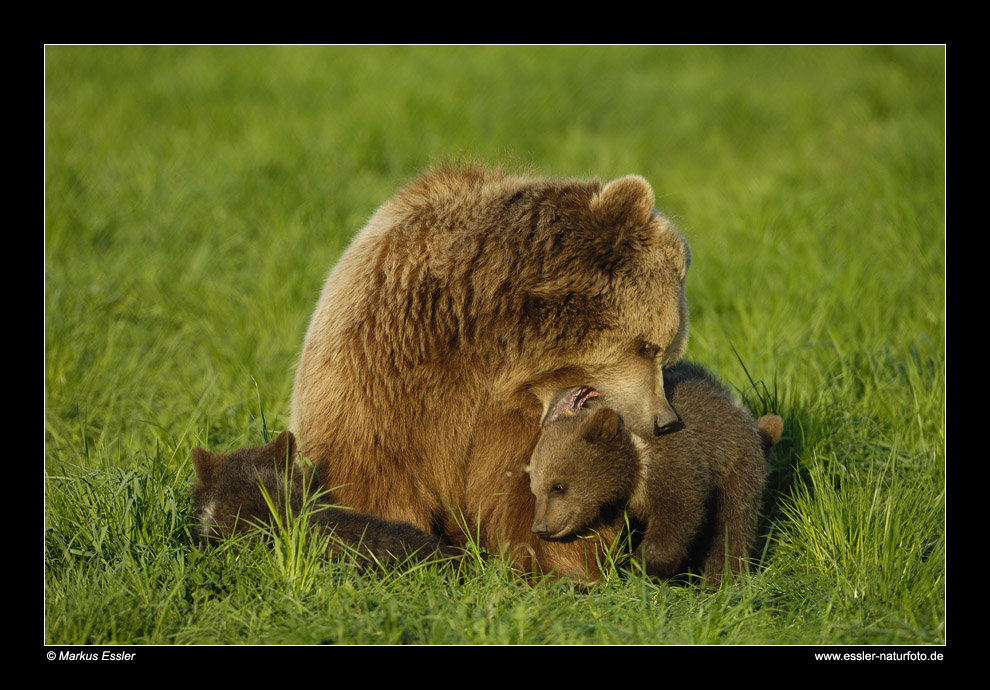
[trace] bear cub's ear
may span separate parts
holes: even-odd
[[[591,202],[591,212],[597,220],[607,227],[615,228],[621,232],[636,228],[641,228],[648,224],[654,212],[655,196],[651,186],[642,176],[630,175],[608,183]]]
[[[263,452],[275,461],[279,461],[292,460],[296,453],[296,440],[292,432],[285,430],[279,436],[272,440],[264,447]]]
[[[779,441],[782,436],[783,430],[783,421],[781,417],[777,415],[769,414],[761,417],[757,420],[757,426],[763,448],[765,454],[768,454],[774,445]]]
[[[588,442],[608,442],[613,440],[621,433],[623,426],[622,420],[616,411],[610,408],[599,408],[582,423],[579,431]]]
[[[221,461],[220,457],[200,447],[193,448],[192,460],[198,479],[205,484],[210,483],[219,470],[219,466]]]

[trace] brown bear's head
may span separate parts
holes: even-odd
[[[638,454],[618,414],[612,408],[583,406],[592,395],[585,386],[561,392],[556,398],[544,424],[542,434],[531,458],[530,469],[530,488],[536,499],[532,532],[547,540],[561,540],[571,538],[592,527],[609,507],[619,507],[631,497],[638,473]]]
[[[544,271],[547,276],[566,276],[566,286],[560,285],[565,279],[549,280],[541,295],[546,307],[538,316],[548,328],[557,328],[555,351],[544,358],[555,363],[554,371],[531,387],[547,411],[554,396],[561,390],[585,383],[598,391],[606,403],[620,413],[632,433],[644,439],[660,433],[677,422],[677,416],[664,394],[662,368],[678,361],[687,343],[688,313],[683,286],[692,257],[688,245],[668,220],[655,210],[652,187],[640,176],[627,176],[603,186],[581,205],[564,206],[561,215],[569,234],[559,241],[562,258],[551,253]]]

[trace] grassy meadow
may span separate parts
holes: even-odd
[[[45,50],[45,222],[44,641],[49,644],[675,644],[945,644],[945,49],[930,47],[54,47]],[[376,579],[287,538],[274,548],[254,539],[205,550],[190,544],[191,450],[197,445],[219,450],[263,443],[266,432],[287,426],[295,360],[323,279],[350,239],[379,204],[432,162],[466,158],[544,174],[609,179],[636,172],[652,182],[659,206],[680,228],[694,250],[687,291],[693,325],[687,356],[715,370],[757,414],[776,412],[787,425],[770,476],[760,549],[751,572],[718,591],[654,583],[627,571],[618,548],[608,578],[586,594],[558,581],[523,585],[499,560],[471,557],[458,574],[426,566]]]

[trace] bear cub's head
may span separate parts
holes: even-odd
[[[296,440],[291,432],[285,431],[264,446],[238,449],[230,453],[213,453],[201,448],[194,449],[192,458],[197,477],[190,493],[194,509],[194,519],[199,537],[207,540],[219,537],[228,537],[260,523],[272,523],[272,510],[260,489],[263,485],[276,510],[284,517],[299,509],[306,495],[315,495],[318,489],[318,477],[296,466]]]
[[[543,432],[530,461],[530,488],[536,499],[532,532],[546,540],[567,540],[594,526],[611,507],[621,508],[630,497],[638,479],[639,455],[621,417],[614,409],[600,405],[598,392],[586,386],[563,390],[555,399],[543,423]]]

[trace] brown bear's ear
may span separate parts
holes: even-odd
[[[669,251],[669,239],[664,236],[667,226],[676,236],[676,230],[661,216],[655,215],[653,191],[648,182],[640,176],[630,175],[607,184],[589,203],[590,216],[597,233],[594,243],[600,269],[610,273],[639,254],[655,246],[662,247],[661,251]],[[657,228],[654,218],[664,221],[662,227]]]
[[[601,191],[591,202],[591,212],[600,220],[612,226],[632,225],[643,227],[649,222],[653,214],[655,202],[655,197],[651,186],[642,176],[630,175],[609,183]]]
[[[599,223],[613,232],[614,247],[630,241],[643,240],[640,234],[647,227],[653,215],[655,198],[652,188],[644,178],[636,175],[630,175],[607,184],[591,201],[590,210],[593,218]]]
[[[590,442],[610,441],[616,438],[622,430],[622,420],[616,411],[610,408],[597,408],[594,413],[582,422],[580,431],[584,438]]]
[[[212,481],[216,472],[219,461],[219,457],[199,447],[193,448],[192,460],[197,476],[201,482],[208,483]]]

